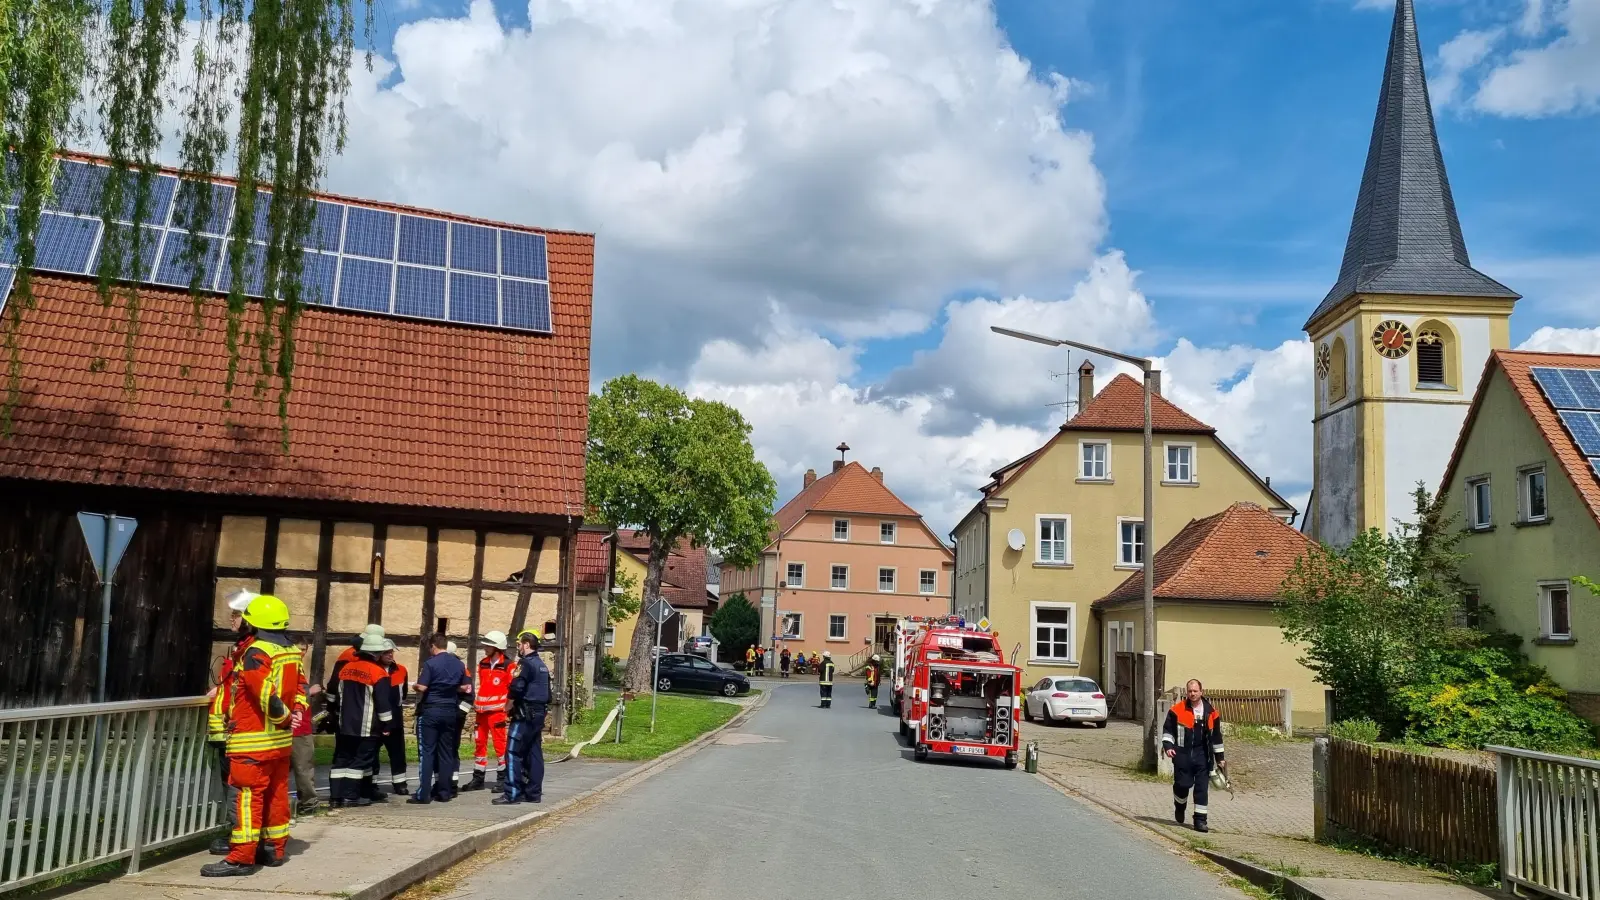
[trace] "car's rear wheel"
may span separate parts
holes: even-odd
[[[1024,699],[1023,714],[1025,721],[1030,722],[1034,722],[1034,717],[1031,710],[1031,704]]]
[[[1098,728],[1106,728],[1108,723],[1102,720],[1094,723],[1094,726]]]
[[[663,676],[658,679],[657,684],[657,690],[663,692],[671,691],[672,683],[670,678]]]
[[[736,682],[725,682],[722,688],[722,692],[725,696],[732,697],[736,696],[739,692],[739,688]]]

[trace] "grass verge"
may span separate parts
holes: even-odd
[[[583,757],[635,761],[653,759],[685,744],[728,721],[742,709],[740,705],[716,699],[663,693],[658,700],[655,733],[650,732],[650,700],[644,696],[627,706],[623,724],[623,740],[617,744],[609,734],[583,750]],[[567,739],[563,741],[547,741],[544,745],[547,755],[560,755],[569,751],[574,744],[589,739],[604,718],[603,714],[591,716],[593,720],[569,726]],[[595,712],[600,714],[600,706],[610,701],[603,694]]]
[[[1444,873],[1462,884],[1479,887],[1496,887],[1500,884],[1498,863],[1464,864],[1450,864],[1437,862],[1421,854],[1404,850],[1394,850],[1370,841],[1344,839],[1331,842],[1327,845],[1341,851],[1399,863],[1421,869]]]

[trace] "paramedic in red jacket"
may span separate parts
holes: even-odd
[[[505,782],[508,719],[506,709],[511,681],[516,667],[506,655],[507,637],[502,631],[489,631],[480,641],[488,649],[483,659],[479,661],[474,701],[476,716],[474,764],[472,779],[465,790],[479,790],[485,787],[489,744],[493,744],[497,765],[496,791],[503,791]]]

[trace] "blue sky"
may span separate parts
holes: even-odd
[[[1393,8],[1386,0],[1140,0],[533,0],[528,4],[419,0],[380,12],[377,73],[355,75],[351,150],[329,170],[334,190],[597,234],[593,381],[635,370],[739,406],[753,424],[756,447],[787,493],[843,439],[939,528],[953,525],[991,469],[1038,446],[1061,416],[1066,384],[1049,378],[1078,359],[1004,342],[988,325],[1070,330],[1084,340],[1161,357],[1174,400],[1216,426],[1249,463],[1296,499],[1309,490],[1311,355],[1300,326],[1335,279],[1369,138]],[[1535,342],[1600,351],[1600,178],[1592,164],[1600,134],[1600,0],[1418,0],[1418,17],[1448,172],[1475,265],[1525,295],[1512,322],[1514,344],[1548,325]]]

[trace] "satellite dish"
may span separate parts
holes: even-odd
[[[1025,545],[1025,537],[1024,533],[1021,529],[1013,528],[1008,532],[1007,539],[1007,544],[1011,550],[1019,551],[1023,549]]]

